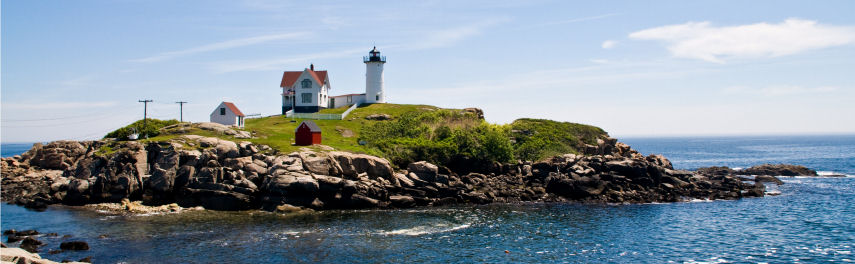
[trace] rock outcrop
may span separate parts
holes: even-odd
[[[817,172],[808,168],[799,165],[781,164],[764,164],[762,165],[755,166],[742,170],[738,171],[737,174],[746,175],[759,175],[782,176],[818,176]]]
[[[741,180],[730,174],[709,174],[675,170],[667,159],[660,155],[643,156],[626,145],[607,138],[585,148],[585,155],[568,154],[537,162],[519,162],[515,164],[492,164],[458,174],[445,167],[422,161],[408,164],[405,170],[396,171],[389,161],[375,156],[334,151],[327,153],[304,151],[285,154],[272,151],[258,152],[269,147],[191,135],[185,135],[167,142],[152,143],[88,141],[84,142],[62,141],[39,145],[21,156],[2,159],[2,200],[37,209],[56,203],[75,205],[121,201],[125,204],[159,206],[175,203],[183,207],[202,207],[215,210],[246,210],[259,208],[271,211],[295,211],[294,209],[400,208],[461,203],[481,204],[499,202],[539,201],[543,202],[574,201],[597,203],[628,203],[671,202],[689,199],[734,199],[764,195],[764,185]]]
[[[19,248],[7,248],[3,247],[5,248],[0,248],[0,260],[4,263],[41,264],[59,264],[60,262],[50,261],[52,260],[42,259],[38,254],[27,252],[26,250]],[[88,263],[86,262],[61,262],[63,263]]]
[[[703,175],[718,176],[738,176],[742,179],[749,181],[754,181],[758,183],[762,183],[766,182],[778,184],[779,185],[785,183],[775,176],[818,176],[817,172],[813,170],[800,165],[782,164],[763,164],[744,169],[732,169],[728,167],[706,167],[697,169],[696,173]]]

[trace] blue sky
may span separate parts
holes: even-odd
[[[616,137],[639,136],[744,135],[855,133],[855,1],[595,1],[346,1],[119,1],[2,1],[2,142],[19,142],[100,138],[104,133],[143,117],[141,99],[153,99],[148,116],[164,119],[178,118],[178,101],[190,101],[184,108],[184,119],[201,123],[222,100],[233,101],[244,113],[270,115],[280,112],[279,83],[282,71],[304,69],[311,63],[330,72],[332,94],[364,92],[365,67],[361,59],[375,44],[388,58],[385,71],[387,102],[432,105],[444,107],[481,107],[490,123],[507,123],[524,116],[598,125]]]

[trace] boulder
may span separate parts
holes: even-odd
[[[231,141],[223,140],[219,140],[216,147],[217,155],[220,157],[231,158],[235,158],[239,156],[240,152],[237,144]]]
[[[666,158],[662,155],[657,154],[655,155],[650,155],[646,157],[646,160],[651,163],[657,166],[668,169],[673,169],[672,163]]]
[[[45,243],[28,236],[21,241],[20,247],[25,250],[29,252],[35,253],[38,252],[38,247],[39,247]]]
[[[389,199],[391,206],[398,208],[410,208],[415,206],[416,205],[415,200],[414,198],[410,196],[400,195],[394,195],[389,197]]]
[[[271,195],[282,196],[304,196],[315,197],[319,189],[319,182],[312,177],[307,175],[293,174],[270,176],[262,189]]]
[[[735,171],[728,167],[722,166],[714,166],[710,167],[705,167],[699,168],[695,171],[699,174],[718,176],[732,175],[736,172]]]
[[[46,259],[42,259],[38,254],[27,252],[26,250],[19,248],[7,248],[3,247],[5,248],[0,248],[0,259],[4,263],[36,264],[54,264],[59,262],[50,261]]]
[[[484,112],[480,108],[476,108],[472,107],[474,108],[465,108],[461,110],[465,113],[470,113],[474,115],[478,118],[483,120],[484,118]]]
[[[337,167],[341,169],[341,174],[352,179],[360,174],[365,173],[371,178],[375,178],[379,177],[391,181],[395,182],[396,180],[394,176],[392,167],[388,160],[374,156],[344,152],[330,152],[329,156],[337,163]]]
[[[78,251],[83,250],[89,250],[89,244],[83,241],[69,241],[67,242],[62,242],[60,245],[60,249],[65,250],[74,250]]]
[[[391,116],[387,114],[373,114],[366,116],[365,119],[370,120],[374,120],[378,121],[387,120],[391,119]]]
[[[425,161],[421,161],[417,162],[410,163],[407,167],[408,171],[417,175],[419,179],[429,182],[433,182],[437,180],[436,179],[438,172],[438,168],[436,165],[429,163]]]
[[[180,150],[179,153],[179,164],[189,166],[195,166],[199,164],[201,160],[202,154],[199,150]]]
[[[326,175],[339,175],[341,170],[339,168],[337,163],[329,157],[325,156],[317,156],[313,153],[301,153],[301,157],[303,166],[307,171],[317,174]]]
[[[29,162],[31,166],[37,166],[44,169],[66,170],[72,167],[83,155],[87,153],[87,146],[84,146],[83,142],[62,140],[51,142],[43,146],[40,143],[38,146],[34,145],[33,149],[30,150],[32,157],[29,157]]]
[[[69,182],[68,187],[67,194],[65,195],[63,203],[71,205],[82,205],[88,203],[90,199],[90,194],[89,189],[90,185],[88,180],[82,179],[73,179]]]
[[[756,183],[769,182],[774,183],[778,185],[785,184],[781,180],[774,176],[766,175],[759,175],[755,177],[754,180]]]

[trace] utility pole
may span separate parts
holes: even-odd
[[[139,100],[138,102],[144,103],[144,119],[143,130],[142,128],[143,132],[146,126],[147,120],[147,103],[152,102],[153,102],[153,100],[147,99],[143,100]]]
[[[174,102],[180,105],[180,122],[184,123],[183,122],[183,104],[187,103],[189,103],[184,101],[180,101],[178,102]]]

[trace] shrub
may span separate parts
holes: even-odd
[[[115,138],[121,140],[127,140],[129,135],[133,134],[135,129],[138,134],[140,138],[153,137],[158,136],[161,128],[179,123],[179,121],[174,119],[170,120],[162,120],[154,119],[148,118],[150,119],[146,119],[144,130],[143,127],[144,120],[139,120],[127,126],[120,128],[105,135],[104,138]]]
[[[359,138],[367,143],[367,147],[376,149],[392,162],[401,167],[410,162],[423,160],[452,167],[465,167],[482,168],[494,162],[508,162],[515,159],[528,160],[539,160],[550,156],[568,153],[580,153],[585,144],[596,144],[596,138],[608,136],[603,130],[597,127],[574,123],[537,119],[519,119],[508,125],[492,125],[469,113],[446,109],[429,112],[415,112],[405,114],[395,120],[370,123],[363,127]]]
[[[381,152],[391,161],[399,166],[404,166],[410,162],[423,160],[438,164],[449,164],[454,159],[464,159],[475,163],[506,162],[513,159],[513,149],[508,139],[507,130],[502,126],[491,125],[470,113],[466,113],[455,110],[439,110],[428,112],[414,112],[405,114],[396,120],[377,122],[364,126],[360,134],[360,140],[364,140],[370,147],[375,148]]]
[[[539,119],[519,119],[510,124],[510,134],[516,143],[514,145],[514,154],[518,159],[529,160],[537,160],[554,155],[569,153],[579,153],[579,150],[586,144],[596,144],[596,138],[608,136],[606,132],[600,128],[582,124]]]

